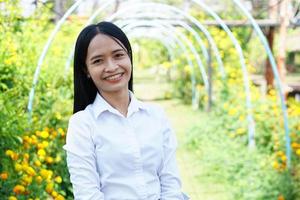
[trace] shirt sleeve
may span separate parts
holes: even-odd
[[[177,142],[175,134],[172,129],[169,121],[166,117],[164,113],[163,115],[164,117],[162,121],[163,143],[163,165],[161,171],[160,169],[159,177],[161,185],[161,200],[183,200],[184,198],[183,194],[181,191],[181,183],[177,166],[176,160],[176,156]]]
[[[63,148],[66,150],[67,156],[67,161],[68,169],[70,174],[70,178],[73,188],[74,200],[104,200],[104,196],[100,189],[100,178],[97,169],[95,150],[94,144],[91,135],[91,130],[88,124],[86,118],[85,120],[73,115],[70,119],[67,133],[66,144]]]

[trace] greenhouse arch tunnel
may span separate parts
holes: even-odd
[[[243,74],[244,84],[246,96],[246,105],[248,125],[249,143],[250,147],[255,145],[254,137],[255,129],[252,114],[252,110],[248,73],[246,68],[242,50],[236,39],[230,30],[219,16],[203,2],[195,0],[191,1],[200,7],[217,21],[228,35],[235,47],[240,57],[240,62]],[[267,43],[266,39],[261,30],[251,15],[238,0],[233,0],[234,3],[238,8],[250,21],[259,38],[265,49],[271,64],[275,79],[278,93],[280,99],[283,116],[286,141],[286,153],[288,160],[288,167],[290,167],[290,158],[291,156],[290,141],[287,112],[285,102],[283,95],[282,88],[274,58]],[[39,58],[39,59],[34,76],[33,85],[30,92],[28,106],[29,117],[31,120],[31,115],[33,108],[34,91],[38,80],[39,72],[48,50],[57,33],[69,15],[73,13],[78,6],[84,2],[83,0],[78,0],[65,14],[57,24],[49,38]],[[169,11],[171,10],[175,12],[180,13],[186,18],[196,25],[207,38],[219,64],[221,70],[223,65],[220,60],[218,52],[215,48],[214,42],[204,29],[200,22],[190,16],[183,11],[175,7],[159,3],[142,3],[127,1],[132,4],[127,10],[135,7],[140,9],[146,6],[159,6]],[[101,11],[111,4],[116,3],[113,1],[105,1],[102,6],[98,9],[99,13],[93,15],[87,23],[91,23]],[[199,57],[198,54],[195,54],[204,82],[208,85],[208,81],[205,77],[205,72],[204,67]],[[121,10],[107,18],[113,20],[113,16],[126,11]],[[202,46],[203,56],[207,59],[205,51]],[[193,47],[190,44],[189,47]],[[199,43],[200,47],[201,43]]]
[[[189,49],[187,49],[186,45],[179,39],[175,37],[173,38],[176,44],[174,45],[178,44],[178,45],[185,56],[188,64],[188,66],[191,70],[193,72],[195,68],[193,61],[189,58],[189,53],[188,55],[189,50],[193,52],[193,54],[195,53],[195,49],[192,49],[191,44],[189,45]],[[195,93],[196,91],[196,80],[195,73],[191,73],[192,91],[192,101],[195,106],[196,101],[197,101]],[[163,39],[165,39],[171,34],[172,36],[172,32],[169,31],[173,29],[168,29],[164,28],[164,29],[168,35],[164,36],[167,37]],[[129,33],[137,29],[139,30],[142,28],[136,27],[132,27],[132,26],[130,27],[131,31]],[[145,29],[144,28],[144,33],[143,35],[147,34],[147,31],[149,34],[149,30]],[[157,33],[159,34],[161,32],[162,28],[158,27],[160,29],[155,29],[157,30],[161,30],[158,32]],[[176,70],[176,68],[173,68],[173,70]],[[127,30],[125,26],[125,31]],[[142,37],[144,36],[139,35]],[[184,37],[184,34],[183,36],[180,37]],[[131,29],[134,28],[134,30]],[[137,23],[136,25],[138,25]],[[150,35],[149,37],[151,37]],[[174,50],[176,50],[175,48]],[[176,46],[175,47],[176,49]]]

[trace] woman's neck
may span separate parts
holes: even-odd
[[[130,102],[130,98],[128,89],[120,91],[110,93],[104,92],[100,92],[101,96],[114,108],[119,111],[122,115],[126,117],[127,115],[128,110],[128,106]]]

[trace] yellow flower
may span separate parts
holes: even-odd
[[[228,113],[231,117],[232,116],[236,114],[237,112],[237,110],[233,108],[229,110]]]
[[[52,191],[51,196],[53,197],[57,197],[58,195],[59,194],[55,191]]]
[[[281,160],[285,162],[287,159],[286,155],[282,155],[281,158]]]
[[[11,150],[6,150],[5,154],[8,156],[11,156],[14,152]]]
[[[25,187],[21,185],[17,185],[13,188],[13,192],[16,194],[21,194],[25,192]]]
[[[295,149],[300,148],[300,144],[299,144],[295,142],[294,141],[291,145],[293,149],[294,148]]]
[[[297,155],[300,156],[300,150],[299,148],[296,152]]]
[[[245,120],[245,116],[244,115],[240,115],[239,117],[239,121],[244,121]]]
[[[275,154],[280,157],[285,155],[284,154],[282,151],[281,151],[279,151]]]
[[[15,170],[18,172],[22,170],[23,168],[21,164],[17,163],[15,165]]]
[[[55,182],[60,183],[62,182],[62,178],[60,176],[56,176],[58,177],[55,177]]]
[[[58,155],[57,157],[56,155],[55,162],[60,162],[61,161],[61,157]]]
[[[12,160],[16,161],[19,157],[19,155],[11,150],[7,150],[6,153],[6,155],[10,157]]]
[[[51,135],[53,139],[54,138],[57,136],[57,133],[58,135],[57,131],[53,131]]]
[[[38,160],[37,160],[33,163],[38,167],[42,166],[41,165],[41,162]]]
[[[39,149],[37,154],[40,156],[45,156],[46,154],[45,150],[43,149]]]
[[[43,179],[41,176],[37,176],[36,179],[37,183],[41,184],[40,183],[44,180]]]
[[[66,133],[64,131],[62,132],[61,133],[61,137],[64,137]]]
[[[48,183],[45,190],[46,190],[47,193],[51,194],[53,190],[54,184],[52,183]]]
[[[278,162],[274,161],[273,163],[273,167],[276,169],[279,169],[280,167]]]
[[[18,199],[14,196],[11,196],[7,199],[10,200],[16,200]]]
[[[39,135],[40,137],[41,133],[40,131],[36,131],[35,133],[38,137]]]
[[[49,143],[50,142],[44,141],[43,140],[42,144],[44,147],[44,148],[48,147]]]
[[[54,160],[52,157],[48,156],[47,156],[45,160],[48,164],[52,164]]]
[[[44,169],[41,169],[40,171],[40,175],[45,179],[49,178],[48,177],[48,170]]]
[[[275,96],[276,95],[276,91],[273,89],[272,88],[269,92],[270,97],[271,96]]]
[[[7,180],[8,176],[8,173],[6,172],[4,172],[0,174],[0,178],[3,180]]]
[[[26,135],[26,136],[23,137],[23,144],[25,142],[29,142],[30,138],[30,137]]]
[[[11,159],[15,161],[18,160],[19,156],[17,153],[14,153],[11,157]]]
[[[44,138],[45,139],[49,137],[49,132],[47,131],[42,131],[40,135],[40,137]]]
[[[58,128],[57,132],[58,131],[60,133],[64,132],[62,128]]]
[[[24,154],[24,159],[28,159],[27,160],[29,159],[29,154],[27,153]]]
[[[38,144],[38,141],[36,137],[32,139],[31,144],[34,145]]]
[[[63,129],[62,128],[58,128],[58,130],[57,130],[61,135],[61,137],[64,137],[65,135],[65,133]]]
[[[51,178],[53,174],[53,172],[51,170],[41,169],[40,174],[44,179],[49,179],[47,180],[51,179]]]
[[[32,178],[33,177],[29,176],[26,175],[22,177],[22,180],[26,183],[24,184],[28,185],[32,182]]]
[[[65,198],[61,195],[60,194],[54,199],[57,200],[64,200]]]
[[[31,167],[30,166],[25,169],[25,170],[28,175],[33,176],[36,174],[35,170]]]
[[[38,149],[43,149],[44,147],[45,146],[41,143],[38,143],[37,146]]]

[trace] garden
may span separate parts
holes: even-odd
[[[268,87],[265,92],[253,81],[249,80],[249,89],[251,108],[247,106],[248,93],[245,92],[245,78],[239,53],[224,30],[216,26],[206,26],[216,45],[223,65],[223,71],[219,68],[220,64],[214,55],[209,62],[211,74],[207,76],[212,94],[208,91],[206,79],[197,64],[199,60],[196,55],[200,55],[200,61],[207,63],[193,33],[177,26],[175,31],[185,36],[196,49],[197,54],[190,50],[183,53],[180,45],[174,47],[174,56],[170,56],[166,48],[158,38],[131,37],[134,56],[134,92],[138,98],[160,104],[165,108],[176,132],[179,145],[177,157],[182,179],[183,189],[192,199],[245,200],[300,200],[300,102],[293,96],[286,96],[285,106],[288,118],[288,138],[284,116],[277,87]],[[73,14],[68,17],[52,42],[42,63],[37,83],[33,84],[36,68],[45,45],[57,23],[54,19],[53,2],[38,1],[34,13],[26,17],[22,15],[22,8],[18,0],[0,0],[0,148],[0,199],[19,200],[56,199],[73,199],[72,188],[66,163],[66,155],[62,147],[65,143],[68,121],[72,114],[73,102],[73,80],[72,65],[69,61],[77,35],[88,20],[84,17]],[[257,36],[247,39],[253,33],[251,28],[238,27],[230,29],[242,48],[248,76],[262,74],[267,55]],[[199,21],[207,19],[207,15],[192,8],[189,14]],[[249,138],[249,116],[253,117],[253,138]],[[232,15],[232,20],[236,17],[230,9],[219,16]],[[29,103],[33,86],[35,89],[32,108]],[[208,40],[203,40],[203,45],[213,53]],[[294,78],[300,77],[298,67],[291,75]],[[198,31],[201,38],[205,38],[205,33]],[[297,28],[292,31],[298,33]]]

